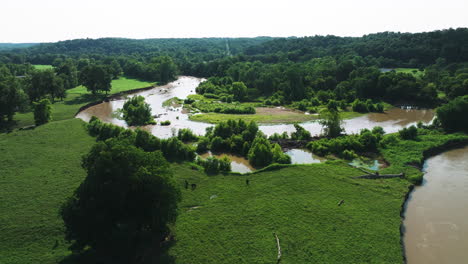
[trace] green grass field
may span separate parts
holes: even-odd
[[[55,68],[51,65],[33,65],[33,66],[35,69],[40,70],[52,69]]]
[[[176,243],[169,253],[176,257],[176,263],[206,264],[211,263],[275,263],[277,254],[276,243],[273,233],[277,234],[280,240],[283,257],[281,263],[402,263],[402,257],[399,228],[401,220],[399,215],[404,196],[407,192],[408,182],[400,179],[381,181],[351,179],[363,173],[343,163],[333,163],[296,166],[244,176],[206,176],[183,167],[178,167],[177,172],[181,187],[184,179],[197,184],[196,190],[184,190],[180,213],[175,229]],[[250,178],[250,185],[246,187],[245,178]],[[337,204],[342,200],[346,201],[341,207]]]
[[[17,131],[7,134],[0,134],[0,232],[0,263],[4,264],[17,263],[55,263],[69,253],[64,242],[63,223],[58,214],[59,207],[81,182],[85,176],[85,172],[81,167],[81,156],[89,150],[95,140],[87,135],[83,127],[84,122],[76,119],[54,122],[38,127],[33,130]],[[56,241],[58,241],[58,246],[54,248]]]
[[[424,73],[424,71],[422,71],[417,68],[396,68],[394,69],[397,73],[400,72],[405,73],[409,73],[419,78],[423,77]]]
[[[81,106],[85,105],[91,102],[102,100],[106,95],[100,95],[94,96],[82,86],[78,87],[74,88],[67,91],[67,97],[62,101],[55,102],[52,107],[52,119],[55,121],[63,120],[73,118]],[[113,94],[134,89],[148,87],[155,83],[146,82],[122,77],[117,80],[112,80],[112,88],[109,94]],[[17,122],[16,127],[20,127],[29,126],[34,124],[34,120],[32,111],[27,113],[19,113],[15,114],[14,119]]]
[[[193,121],[203,122],[216,124],[222,121],[225,121],[229,119],[235,119],[233,120],[241,119],[247,122],[254,121],[261,123],[267,124],[284,123],[291,123],[311,121],[312,120],[316,120],[318,116],[312,115],[307,115],[299,113],[293,112],[285,114],[277,114],[273,115],[269,114],[230,114],[208,113],[192,115],[188,118]]]
[[[410,183],[404,179],[370,180],[351,178],[364,173],[340,161],[331,161],[322,164],[289,166],[274,170],[265,170],[249,175],[220,175],[208,176],[201,172],[192,170],[188,164],[174,164],[173,172],[182,189],[183,199],[179,207],[179,217],[173,229],[177,241],[169,251],[169,255],[179,264],[234,263],[275,263],[277,250],[273,233],[277,234],[281,243],[283,258],[282,263],[402,263],[402,254],[400,240],[400,209]],[[86,176],[80,165],[80,157],[90,149],[94,141],[85,131],[82,120],[70,119],[50,123],[31,130],[17,131],[7,134],[0,134],[0,181],[2,188],[0,195],[0,263],[58,263],[70,254],[63,238],[63,224],[58,214],[59,207]],[[450,140],[467,139],[466,135],[445,135],[436,133],[420,135],[417,141],[401,141],[382,151],[384,156],[391,164],[384,172],[405,172],[411,177],[421,176],[419,170],[405,164],[414,161],[421,162],[423,150],[441,145]],[[183,189],[185,179],[198,185],[194,191]],[[245,178],[250,179],[250,185],[246,187]],[[75,263],[71,258],[65,263]],[[342,199],[345,204],[337,206]]]

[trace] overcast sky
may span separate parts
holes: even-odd
[[[61,40],[80,38],[120,37],[137,38],[188,37],[243,37],[266,36],[302,36],[319,35],[360,36],[366,34],[385,31],[419,32],[450,28],[468,27],[468,0],[386,0],[286,0],[282,1],[272,0],[235,0],[231,1],[215,0],[131,0],[127,1],[117,0],[0,0],[0,42],[53,42]]]

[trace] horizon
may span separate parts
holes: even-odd
[[[254,38],[292,38],[315,37],[320,36],[324,37],[327,36],[331,36],[345,38],[359,38],[370,35],[384,33],[416,34],[448,30],[453,29],[453,30],[460,29],[468,29],[468,27],[452,27],[448,28],[434,29],[433,30],[413,32],[391,31],[383,31],[366,33],[362,35],[358,36],[337,35],[331,34],[321,34],[298,36],[293,35],[289,36],[269,36],[265,35],[251,36],[213,36],[191,37],[154,37],[140,38],[136,38],[121,36],[105,36],[93,38],[91,37],[82,37],[78,38],[68,39],[46,42],[0,42],[0,44],[45,44],[84,39],[98,40],[99,39],[121,39],[140,40],[163,39],[211,39],[215,38],[226,39]]]
[[[0,23],[9,26],[3,27],[0,36],[0,43],[48,43],[76,39],[122,38],[139,39],[166,38],[230,38],[266,36],[281,37],[299,37],[321,35],[333,35],[343,37],[355,37],[382,32],[394,32],[417,33],[453,28],[468,27],[468,20],[465,13],[468,9],[468,1],[458,0],[437,1],[433,0],[425,1],[419,0],[408,2],[397,0],[388,5],[369,0],[350,1],[334,0],[326,2],[313,3],[304,0],[280,1],[255,1],[241,0],[232,5],[213,0],[189,1],[180,0],[168,1],[135,0],[131,3],[121,0],[105,0],[101,1],[85,0],[78,3],[53,0],[36,1],[28,0],[7,0],[1,5],[4,12],[0,18]]]

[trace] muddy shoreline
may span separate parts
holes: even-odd
[[[428,149],[423,152],[423,158],[417,166],[421,170],[424,163],[427,159],[435,156],[447,151],[455,149],[462,148],[468,145],[468,139],[463,139],[461,140],[458,139],[454,140],[448,141],[441,145]],[[404,223],[406,207],[409,198],[412,192],[416,186],[421,184],[423,176],[420,182],[416,185],[412,184],[408,187],[408,191],[405,196],[402,204],[400,210],[401,223],[400,226],[400,243],[402,248],[403,256],[403,263],[407,263],[406,253],[404,241],[404,236],[405,230]]]
[[[77,112],[75,113],[74,117],[76,118],[77,115],[81,112],[93,106],[106,102],[110,101],[114,99],[117,99],[125,95],[132,94],[137,92],[149,90],[155,88],[159,86],[150,86],[148,87],[138,88],[126,91],[124,91],[114,94],[107,96],[103,99],[99,101],[91,102],[79,108]]]

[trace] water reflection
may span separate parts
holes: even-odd
[[[317,156],[308,150],[306,149],[292,149],[285,152],[285,153],[291,157],[291,163],[294,164],[306,164],[319,163],[324,161],[327,159]]]
[[[214,154],[210,152],[208,152],[201,155],[199,155],[203,158],[206,158],[212,156],[219,158],[228,157],[231,161],[231,171],[235,172],[244,173],[250,172],[255,170],[255,168],[251,165],[247,159],[241,156],[236,155],[227,153]]]

